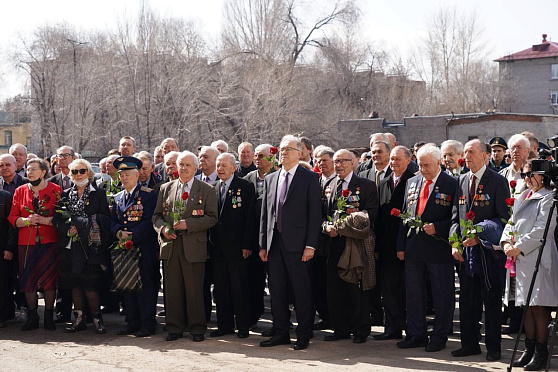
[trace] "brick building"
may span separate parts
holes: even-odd
[[[519,114],[503,113],[477,113],[473,114],[426,116],[420,116],[404,118],[403,122],[395,123],[388,122],[383,118],[338,121],[338,148],[355,147],[368,147],[370,134],[378,132],[392,132],[397,138],[399,144],[410,147],[417,142],[432,142],[438,144],[448,139],[454,139],[464,143],[472,139],[477,138],[486,141],[495,136],[500,136],[507,139],[516,133],[527,131],[533,132],[539,140],[546,143],[546,139],[558,133],[558,115]]]
[[[506,110],[504,111],[527,113],[544,114],[558,114],[558,43],[547,40],[547,35],[543,34],[542,43],[533,46],[522,51],[505,56],[496,60],[499,64],[501,72],[506,68],[508,76],[517,84],[515,104],[511,107],[501,108]]]

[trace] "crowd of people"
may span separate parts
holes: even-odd
[[[527,295],[552,202],[549,175],[531,171],[541,145],[532,133],[525,132],[508,138],[494,137],[487,143],[475,138],[465,144],[450,139],[439,145],[419,142],[411,148],[399,145],[392,133],[376,133],[370,136],[370,151],[314,146],[309,138],[286,135],[278,145],[241,143],[235,156],[223,140],[198,148],[196,153],[180,150],[176,140],[168,137],[152,152],[137,150],[134,138],[127,136],[99,162],[100,174],[70,146],[61,146],[51,158],[39,159],[18,143],[0,157],[0,243],[3,251],[0,282],[0,327],[6,327],[18,307],[27,309],[22,332],[39,328],[38,297],[44,296],[44,329],[56,330],[56,323],[66,323],[65,332],[84,331],[90,319],[98,335],[106,332],[102,314],[122,311],[127,317],[117,335],[151,336],[157,331],[157,315],[165,315],[166,341],[176,341],[189,331],[194,342],[204,341],[214,301],[218,327],[209,333],[211,338],[232,334],[245,339],[264,312],[265,287],[270,288],[273,327],[263,332],[262,347],[290,344],[291,304],[297,319],[295,350],[307,349],[315,330],[333,330],[323,340],[331,342],[351,338],[354,343],[366,343],[374,326],[383,325],[385,331],[372,337],[376,341],[396,339],[398,348],[424,348],[427,353],[443,350],[453,330],[456,271],[459,278],[459,312],[461,347],[451,353],[454,358],[480,354],[481,323],[484,327],[487,361],[501,359],[502,323],[510,319],[509,333],[516,333],[525,308],[525,351],[513,365],[536,371],[546,364],[551,309],[558,304],[558,253],[555,240],[556,219],[552,219],[530,303]],[[139,275],[118,269],[114,254],[136,254]],[[165,311],[156,314],[162,272]],[[429,332],[427,316],[433,314],[433,329]]]

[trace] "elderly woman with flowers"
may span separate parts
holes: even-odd
[[[86,298],[93,317],[96,333],[101,334],[106,332],[100,310],[100,302],[99,285],[102,271],[107,269],[106,255],[104,251],[107,246],[110,235],[109,224],[110,214],[105,192],[92,184],[94,173],[89,162],[78,158],[68,165],[73,186],[63,192],[59,201],[53,221],[60,233],[58,241],[58,246],[60,250],[60,288],[72,289],[72,296],[74,304],[74,322],[64,330],[71,333],[87,329],[83,312]]]
[[[24,292],[28,308],[27,321],[21,328],[22,331],[28,331],[39,327],[39,323],[37,290],[41,287],[44,291],[45,301],[44,326],[46,330],[55,330],[53,312],[57,282],[59,274],[58,266],[59,256],[59,251],[56,245],[58,238],[58,232],[52,224],[52,217],[54,213],[57,197],[61,192],[61,188],[57,185],[46,180],[49,169],[45,161],[34,157],[27,162],[27,173],[30,182],[17,188],[14,194],[12,206],[8,221],[18,229],[18,242],[20,291]]]
[[[551,306],[558,304],[558,253],[553,232],[556,227],[556,220],[552,217],[545,247],[541,247],[541,242],[550,210],[553,200],[548,175],[534,174],[531,170],[530,160],[523,167],[521,175],[528,189],[521,193],[515,202],[512,198],[506,202],[514,212],[504,230],[500,243],[507,256],[515,262],[515,278],[508,270],[505,297],[505,302],[515,300],[517,306],[525,305],[537,258],[541,248],[543,250],[538,273],[535,281],[532,295],[526,311],[524,326],[526,338],[524,354],[512,365],[518,367],[525,367],[525,370],[540,370],[545,364],[548,356],[547,345],[551,312]]]

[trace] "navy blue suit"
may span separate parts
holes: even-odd
[[[132,240],[135,247],[139,247],[141,253],[140,268],[143,290],[137,293],[126,293],[124,297],[126,309],[126,321],[129,327],[136,329],[145,328],[154,333],[157,325],[155,317],[158,291],[160,280],[158,256],[159,252],[159,246],[156,233],[151,221],[157,202],[157,192],[145,187],[141,187],[139,183],[132,192],[132,196],[129,201],[125,203],[125,190],[119,192],[114,198],[110,223],[111,232],[116,238],[118,231],[132,232]]]
[[[426,309],[426,302],[427,278],[431,279],[433,301],[436,314],[431,342],[446,344],[447,336],[452,327],[453,317],[455,307],[454,294],[454,272],[451,246],[447,243],[451,222],[453,200],[457,186],[457,181],[444,172],[440,172],[427,201],[421,218],[424,223],[432,223],[435,228],[435,235],[438,239],[421,231],[417,235],[413,229],[407,237],[409,228],[400,222],[400,229],[398,235],[397,250],[405,253],[406,297],[407,308],[412,310],[407,312],[407,336],[427,339]],[[417,205],[424,181],[423,177],[420,173],[407,181],[403,211],[416,215]]]
[[[461,343],[463,348],[480,350],[478,339],[478,310],[481,306],[479,293],[482,293],[485,310],[485,333],[487,350],[491,352],[501,352],[501,310],[502,302],[501,298],[504,285],[505,270],[504,268],[506,257],[502,251],[496,251],[489,247],[477,246],[464,249],[464,260],[459,273],[460,283],[460,296],[459,300],[460,310]],[[470,200],[469,189],[471,173],[467,173],[460,176],[457,190],[454,200],[451,233],[461,234],[460,219],[466,220],[466,213],[470,211],[475,212],[474,224],[491,219],[509,219],[509,214],[505,199],[510,197],[510,191],[508,181],[502,176],[487,167],[476,189],[477,200]]]
[[[314,316],[312,297],[310,267],[311,261],[303,262],[302,257],[305,247],[317,248],[321,222],[321,213],[320,188],[318,180],[314,173],[298,165],[290,183],[282,209],[281,220],[282,232],[276,228],[277,214],[276,204],[278,189],[278,179],[282,171],[278,171],[266,176],[260,225],[260,249],[268,250],[269,275],[273,320],[273,324],[279,335],[288,334],[290,326],[289,295],[289,278],[292,285],[297,319],[299,324],[296,330],[298,338],[310,338],[312,331]]]

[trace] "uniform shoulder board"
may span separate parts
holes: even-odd
[[[143,186],[139,189],[142,191],[150,193],[150,192],[154,190],[145,186]]]

